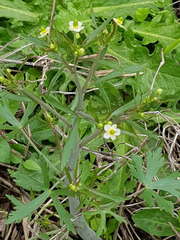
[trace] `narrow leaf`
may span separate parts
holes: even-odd
[[[72,221],[71,219],[72,217],[69,213],[63,206],[59,201],[58,198],[59,193],[55,192],[55,191],[51,193],[51,197],[53,201],[53,203],[57,211],[60,218],[66,226],[68,230],[74,233],[76,232]]]
[[[23,218],[28,217],[38,208],[44,203],[49,196],[49,191],[45,191],[45,192],[39,195],[38,197],[31,201],[25,204],[18,205],[16,206],[16,210],[11,212],[9,215],[8,219],[6,220],[6,224],[10,224],[16,222],[20,222]]]
[[[66,143],[64,147],[64,149],[62,153],[61,165],[61,169],[62,171],[70,160],[71,160],[73,165],[74,165],[74,158],[78,153],[79,136],[78,129],[77,121],[76,121],[70,134]]]

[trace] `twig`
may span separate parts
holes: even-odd
[[[4,49],[10,45],[12,45],[10,44],[20,39],[20,37],[16,37],[16,38],[8,42],[3,46],[0,46],[0,51],[4,50]]]
[[[49,42],[50,40],[51,32],[54,20],[56,5],[56,0],[52,0],[52,7],[50,21],[49,28],[50,26],[50,31],[48,36]]]
[[[9,57],[22,50],[27,47],[31,46],[35,43],[29,43],[25,45],[17,49],[16,49],[13,51],[9,53],[5,54],[1,56],[1,61],[4,59]]]
[[[155,74],[153,78],[150,90],[150,92],[152,92],[154,85],[155,82],[158,74],[161,68],[165,63],[164,55],[163,50],[163,49],[161,49],[161,61]]]
[[[40,105],[46,110],[51,112],[54,115],[60,120],[68,127],[70,128],[71,127],[71,123],[70,125],[69,122],[54,109],[49,105],[40,100],[40,99],[33,94],[28,91],[25,89],[21,89],[20,91],[25,95],[27,96],[34,101]]]

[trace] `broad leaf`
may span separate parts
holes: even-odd
[[[24,1],[18,0],[12,0],[14,1],[6,0],[2,0],[0,4],[0,17],[13,18],[23,21],[29,21],[31,22],[36,20],[37,19],[37,15],[29,11],[26,4],[25,5]]]
[[[179,227],[179,224],[177,219],[171,215],[166,212],[161,211],[158,209],[143,209],[145,210],[141,210],[134,214],[133,215],[133,221],[135,222],[136,226],[152,235],[159,236],[169,236],[174,235],[174,233],[169,223],[170,223],[175,227]]]
[[[93,7],[93,11],[96,15],[105,17],[110,16],[113,14],[114,17],[118,17],[121,16],[125,17],[130,14],[134,13],[137,8],[143,7],[152,7],[155,1],[151,0],[143,0],[145,1],[137,0],[113,0],[107,1],[101,0],[96,2],[95,7]]]

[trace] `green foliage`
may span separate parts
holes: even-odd
[[[38,197],[27,203],[23,204],[16,200],[15,202],[14,198],[11,198],[10,196],[10,200],[14,200],[13,201],[16,205],[16,210],[12,212],[11,213],[8,218],[6,222],[8,224],[10,224],[14,222],[20,222],[23,218],[27,217],[33,213],[38,208],[44,203],[49,196],[49,191],[45,191],[45,192],[39,195]]]
[[[9,163],[10,149],[10,147],[8,143],[6,143],[8,142],[2,139],[0,142],[0,162]]]
[[[138,156],[136,156],[132,157],[133,161],[133,165],[131,165],[131,167],[132,175],[136,177],[139,181],[143,183],[147,189],[156,189],[166,191],[170,193],[178,198],[180,197],[180,191],[179,180],[177,180],[177,177],[180,176],[179,172],[170,174],[168,177],[162,178],[156,181],[154,181],[154,177],[156,177],[158,173],[158,172],[163,165],[164,161],[161,155],[161,149],[157,149],[156,151],[152,152],[148,152],[146,160],[146,169],[144,173],[143,161],[142,157]]]
[[[133,219],[137,227],[138,227],[153,235],[158,236],[169,236],[173,235],[173,231],[170,224],[171,224],[176,227],[179,227],[179,224],[177,219],[171,215],[159,210],[160,209],[143,209],[145,210],[141,210],[133,215]]]
[[[177,198],[180,198],[178,163],[179,157],[179,111],[180,75],[179,60],[180,54],[179,43],[180,36],[179,25],[170,0],[108,0],[72,0],[55,1],[43,0],[4,0],[0,5],[1,24],[0,29],[0,136],[0,161],[3,167],[2,178],[7,175],[4,169],[13,166],[9,173],[14,185],[23,189],[32,200],[24,204],[12,195],[7,197],[16,208],[10,213],[6,223],[21,222],[26,216],[30,220],[37,209],[43,210],[42,214],[37,217],[38,239],[54,239],[55,235],[63,239],[80,238],[84,240],[109,240],[116,239],[118,233],[124,239],[140,236],[143,239],[148,238],[174,236],[179,231],[178,206]],[[104,134],[111,134],[106,128],[115,124],[120,130],[120,137],[106,139]],[[78,32],[69,30],[69,21],[74,21],[73,27],[77,30],[78,21],[82,22],[83,29]],[[42,205],[48,200],[48,205]],[[125,227],[129,231],[122,231]]]
[[[52,191],[51,196],[53,200],[54,205],[59,215],[61,221],[65,224],[66,224],[67,229],[72,232],[75,233],[74,225],[73,224],[71,219],[72,217],[64,208],[62,204],[58,201],[58,196],[59,194],[55,192],[53,192]]]
[[[37,15],[28,10],[28,5],[25,4],[24,1],[20,0],[15,0],[11,1],[7,0],[3,0],[0,5],[0,17],[13,18],[18,19],[16,20],[27,21],[36,21],[37,17]]]

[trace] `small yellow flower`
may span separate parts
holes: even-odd
[[[123,23],[123,18],[121,17],[117,18],[113,18],[113,21],[119,26],[121,26]]]
[[[77,21],[70,21],[69,24],[69,30],[74,32],[79,33],[82,29],[83,31],[84,27],[82,23],[83,22]]]
[[[49,34],[50,32],[50,27],[49,26],[45,28],[43,28],[41,29],[39,38],[41,38]]]
[[[116,127],[118,126],[116,124],[110,125],[111,124],[108,124],[104,125],[104,131],[105,129],[104,137],[105,139],[109,139],[110,138],[111,140],[115,140],[117,136],[121,135],[120,134],[120,129]]]

